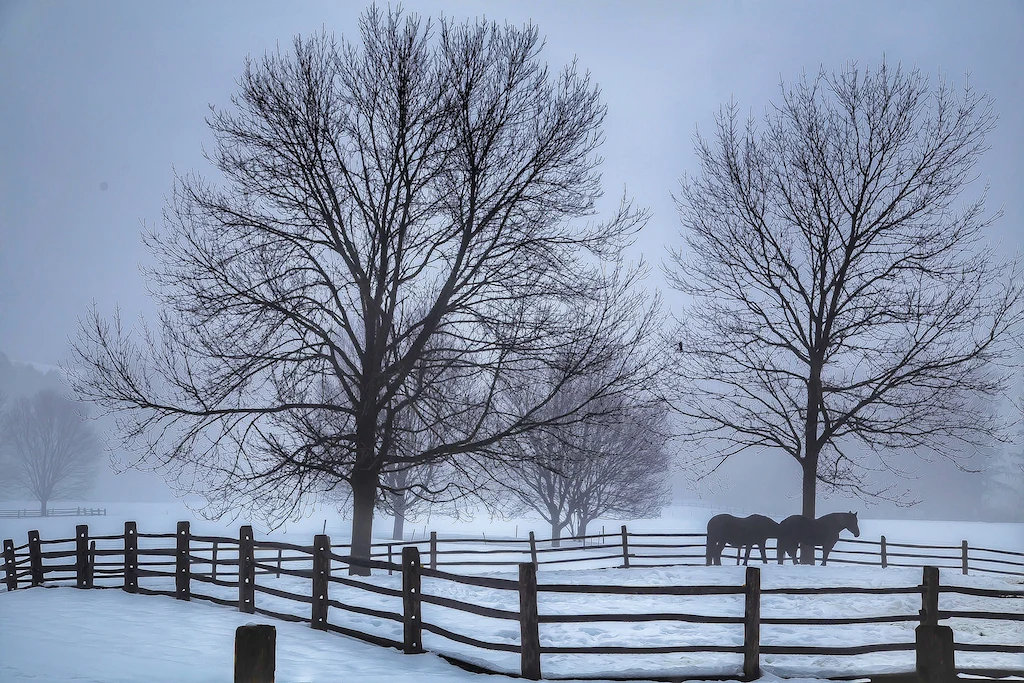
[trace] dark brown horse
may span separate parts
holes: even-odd
[[[752,546],[759,546],[763,562],[767,563],[766,544],[767,538],[775,538],[779,525],[772,518],[756,514],[741,519],[725,513],[712,517],[707,526],[706,557],[706,565],[721,565],[721,556],[725,546],[730,545],[737,548],[745,548],[744,565],[748,563]]]
[[[801,545],[822,546],[822,566],[826,565],[828,556],[838,540],[841,531],[849,530],[855,537],[859,537],[859,527],[856,512],[848,513],[833,513],[814,519],[798,515],[789,516],[778,525],[777,559],[779,564],[783,564],[787,554],[792,556],[794,563],[798,563],[797,550]]]

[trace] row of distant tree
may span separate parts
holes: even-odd
[[[345,492],[352,511],[352,554],[368,557],[374,511],[421,500],[444,504],[502,487],[521,492],[559,530],[583,529],[597,511],[657,501],[663,431],[680,438],[683,467],[706,473],[739,452],[768,450],[789,455],[802,485],[801,513],[814,517],[819,488],[901,501],[893,454],[915,453],[952,460],[1006,438],[1008,423],[991,406],[1005,394],[1024,335],[1024,282],[1020,263],[985,246],[985,230],[998,215],[986,211],[984,192],[963,201],[996,120],[989,97],[886,64],[819,72],[783,89],[762,120],[743,120],[735,103],[723,107],[711,137],[696,137],[697,173],[683,178],[677,197],[684,246],[667,254],[666,275],[683,297],[673,318],[645,282],[646,265],[630,261],[628,250],[649,217],[626,197],[599,221],[604,104],[592,78],[574,65],[549,69],[538,29],[476,21],[428,20],[373,6],[360,19],[361,40],[338,40],[324,32],[247,62],[230,106],[211,113],[213,177],[178,176],[161,227],[144,237],[156,265],[148,275],[161,315],[154,326],[129,327],[94,310],[83,322],[70,371],[77,396],[116,416],[124,447],[171,479],[206,495],[213,514],[245,506],[272,524],[299,513],[307,500]]]

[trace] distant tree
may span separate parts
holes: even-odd
[[[79,396],[119,415],[126,447],[142,450],[144,463],[187,478],[210,497],[213,513],[244,505],[276,525],[309,497],[342,485],[352,490],[352,555],[369,558],[373,513],[382,493],[382,475],[399,456],[403,465],[501,456],[500,441],[535,429],[581,418],[605,394],[627,392],[645,382],[648,350],[641,343],[656,325],[651,306],[636,291],[639,268],[625,268],[618,260],[647,217],[624,201],[607,222],[593,221],[600,185],[598,149],[605,110],[596,87],[572,65],[553,75],[541,57],[542,42],[536,27],[442,20],[438,29],[414,16],[373,6],[360,18],[362,45],[321,35],[294,41],[294,50],[247,62],[231,111],[214,111],[209,122],[216,143],[209,157],[223,181],[222,187],[195,176],[179,178],[165,216],[165,232],[146,239],[158,267],[149,275],[161,312],[159,330],[143,330],[141,340],[94,312],[81,328],[71,380]],[[423,372],[425,392],[438,377],[465,377],[465,393],[437,397],[421,415],[437,443],[416,455],[395,456],[388,425],[427,402],[408,392],[412,372]],[[599,363],[615,368],[608,382],[559,412],[541,411],[550,395],[529,406],[509,402],[525,377],[544,367],[558,378],[551,391]]]
[[[901,451],[930,452],[956,461],[972,445],[990,440],[1005,428],[984,405],[1004,390],[1007,378],[996,369],[1010,357],[1013,336],[1022,334],[1024,284],[1019,261],[1006,263],[980,241],[995,217],[984,214],[984,193],[958,210],[954,205],[973,179],[973,170],[995,121],[988,98],[967,87],[959,95],[945,81],[932,88],[920,73],[883,64],[875,70],[847,66],[835,74],[821,73],[783,90],[780,103],[769,108],[760,127],[751,118],[743,127],[734,103],[718,114],[715,140],[696,137],[700,175],[683,178],[677,201],[687,248],[672,253],[669,274],[675,287],[691,297],[674,340],[680,384],[675,406],[688,422],[688,436],[708,446],[705,463],[713,468],[735,453],[750,449],[774,449],[792,455],[802,477],[802,514],[814,517],[817,483],[860,496],[895,497],[892,488],[874,486],[866,475],[872,468],[893,471],[892,454]]]
[[[625,401],[608,398],[603,400],[605,413],[575,423],[532,432],[515,441],[519,457],[509,459],[511,465],[505,469],[501,482],[523,509],[535,511],[550,525],[553,545],[559,546],[562,530],[568,528],[572,535],[585,535],[589,523],[604,514],[624,517],[648,517],[660,512],[669,499],[668,475],[669,457],[666,448],[665,412],[663,408],[652,404],[631,405]],[[563,400],[572,401],[572,388],[565,388]]]
[[[33,396],[16,399],[0,421],[0,434],[7,457],[6,471],[14,488],[28,492],[39,501],[41,514],[45,515],[50,500],[79,496],[89,490],[97,474],[101,449],[98,438],[80,414],[81,406],[47,389]]]

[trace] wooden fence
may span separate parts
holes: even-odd
[[[253,613],[310,625],[409,653],[423,652],[422,631],[484,650],[519,654],[521,676],[539,680],[542,654],[607,654],[732,653],[743,656],[735,674],[749,681],[760,676],[760,655],[850,655],[916,649],[913,642],[872,644],[841,647],[760,645],[761,624],[822,625],[916,622],[931,624],[954,617],[1024,621],[1024,615],[1005,610],[994,612],[939,611],[938,594],[943,592],[995,598],[1024,598],[1024,590],[998,590],[939,585],[937,567],[926,567],[921,585],[883,588],[849,587],[760,588],[760,569],[748,566],[743,586],[643,586],[552,584],[537,583],[538,565],[569,564],[573,559],[555,557],[573,548],[545,548],[532,536],[521,543],[501,540],[512,548],[465,548],[458,545],[481,544],[481,539],[438,539],[435,533],[425,543],[426,564],[421,564],[421,549],[414,543],[375,543],[372,560],[361,561],[343,553],[348,546],[331,544],[328,536],[316,535],[311,546],[255,540],[250,526],[241,526],[238,538],[191,534],[188,522],[179,522],[175,533],[139,534],[135,522],[125,522],[123,534],[90,536],[86,525],[77,525],[74,539],[42,540],[37,531],[29,531],[27,543],[16,547],[12,539],[3,542],[6,589],[70,583],[80,588],[120,588],[131,593],[169,596],[181,600],[201,599]],[[671,645],[656,647],[611,646],[587,647],[540,645],[539,624],[654,621],[743,625],[743,645]],[[743,616],[660,613],[538,614],[538,593],[677,596],[742,595]],[[853,594],[921,594],[920,612],[864,617],[800,618],[760,616],[762,594],[804,595]],[[690,551],[704,545],[684,542],[671,545],[649,542],[661,534],[630,534],[624,526],[612,544],[605,534],[578,540],[578,562],[614,561],[615,566],[665,566],[667,560],[704,558]],[[470,614],[519,623],[519,643],[491,642],[422,620],[422,602]],[[518,595],[518,610],[494,608],[420,591],[422,577]],[[331,609],[401,624],[401,640],[330,622]],[[508,559],[493,557],[498,553],[525,553],[531,560],[517,563],[518,580],[454,573],[437,567],[455,565],[492,567],[509,564]],[[331,585],[401,600],[401,613],[331,599]],[[335,572],[353,565],[402,573],[402,589],[377,585]],[[309,595],[257,583],[257,576],[297,577],[311,583]],[[956,643],[956,651],[1024,654],[1024,644]],[[257,593],[307,605],[304,616],[268,609],[257,604]],[[890,558],[910,556],[892,550],[923,547],[888,543],[880,542],[881,566],[898,566]],[[148,576],[174,580],[174,590],[160,590],[141,586],[139,580]],[[230,598],[193,591],[194,582],[233,590]],[[963,669],[967,673],[1002,675],[1024,671]],[[691,540],[692,534],[672,534],[669,538]],[[487,554],[495,559],[460,559],[456,554],[476,558]],[[861,564],[880,564],[873,561],[855,560]]]
[[[60,517],[71,516],[106,516],[106,509],[78,507],[79,508],[47,508],[45,514],[39,509],[20,509],[14,510],[0,509],[0,518],[18,518],[41,517],[56,516]]]

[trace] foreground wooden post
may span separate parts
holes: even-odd
[[[176,599],[190,601],[190,566],[189,562],[190,532],[188,521],[178,521],[176,531],[176,542],[175,595]]]
[[[30,530],[28,533],[28,538],[30,561],[30,565],[31,585],[34,587],[42,585],[44,578],[40,538],[38,530]]]
[[[961,545],[962,563],[962,575],[968,575],[968,552],[969,548],[967,540],[963,540]]]
[[[748,567],[746,569],[744,592],[744,657],[743,672],[745,681],[760,678],[759,655],[760,607],[760,571],[758,567]]]
[[[628,534],[626,525],[622,525],[621,528],[622,548],[623,554],[623,564],[624,568],[630,568],[629,557],[628,538]]]
[[[521,674],[523,678],[530,680],[540,680],[541,674],[539,631],[539,621],[537,599],[537,566],[532,563],[519,563],[519,585],[521,645]]]
[[[328,616],[329,582],[328,578],[331,570],[330,545],[330,538],[326,535],[316,535],[314,539],[312,581],[312,604],[311,625],[313,629],[325,630]]]
[[[436,531],[431,531],[430,534],[429,548],[430,556],[430,569],[437,569],[437,538]]]
[[[16,559],[13,539],[5,539],[3,542],[4,564],[5,570],[5,582],[8,591],[17,590]]]
[[[255,593],[254,588],[255,575],[253,533],[251,526],[240,526],[239,537],[238,566],[238,587],[239,591],[238,608],[240,612],[253,613],[255,609],[254,598]]]
[[[958,678],[955,666],[955,654],[952,629],[950,627],[931,624],[922,624],[915,629],[916,643],[916,669],[918,680],[922,683],[956,683]]]
[[[274,683],[276,664],[276,629],[273,625],[249,624],[237,628],[235,638],[234,669],[234,683]]]
[[[126,521],[124,525],[124,585],[123,590],[130,593],[137,593],[138,589],[138,549],[137,526],[135,521]]]
[[[407,654],[415,654],[423,652],[422,643],[420,559],[418,547],[403,547],[402,554],[403,612],[403,623],[404,629],[403,652]]]
[[[923,567],[923,573],[922,592],[921,625],[928,625],[933,626],[937,625],[938,619],[939,575],[939,571],[937,567]]]
[[[76,574],[76,587],[82,589],[89,587],[88,574],[88,563],[89,559],[88,554],[89,548],[88,525],[76,525],[76,560],[75,564]]]

